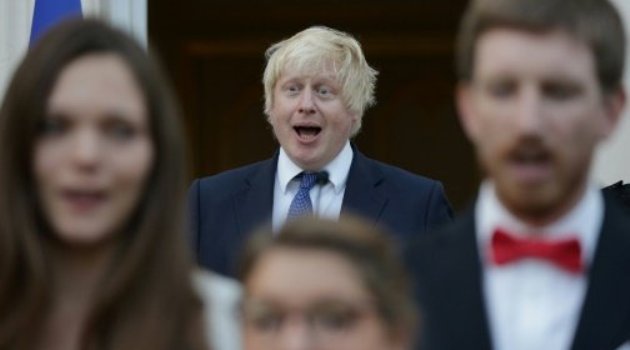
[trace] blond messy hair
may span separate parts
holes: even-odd
[[[353,137],[360,129],[364,111],[375,103],[374,93],[377,71],[370,67],[366,61],[358,41],[348,34],[334,29],[322,26],[315,26],[306,29],[289,38],[276,43],[269,47],[266,52],[267,64],[264,72],[263,81],[265,93],[265,114],[269,115],[273,105],[273,92],[275,85],[285,69],[289,66],[305,73],[313,73],[324,72],[332,70],[341,88],[341,97],[348,110],[358,115],[358,121],[352,131]]]

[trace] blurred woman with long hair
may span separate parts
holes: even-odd
[[[29,51],[13,77],[0,110],[0,349],[205,349],[202,303],[192,284],[192,265],[183,236],[183,203],[186,184],[184,145],[174,101],[159,69],[142,48],[126,35],[94,20],[75,20],[54,28]]]

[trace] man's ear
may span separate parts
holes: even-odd
[[[459,82],[455,90],[455,97],[459,120],[464,131],[470,140],[473,141],[478,138],[478,127],[476,111],[473,105],[473,95],[474,93],[473,88],[470,82]]]
[[[264,112],[266,118],[265,118],[267,122],[271,125],[272,125],[271,118],[272,120],[272,116],[270,110],[265,109]]]
[[[626,104],[626,92],[624,87],[622,86],[610,93],[605,94],[603,98],[604,118],[604,124],[602,131],[601,138],[604,139],[608,137],[615,130],[622,115],[622,113]]]

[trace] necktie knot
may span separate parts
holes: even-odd
[[[545,240],[538,238],[524,238],[518,237],[502,229],[497,229],[493,234],[491,242],[492,256],[494,263],[498,265],[502,265],[525,258],[534,258],[549,261],[566,270],[573,273],[580,273],[583,269],[581,255],[581,249],[579,241],[575,238],[571,238],[553,241]]]
[[[316,183],[318,178],[318,173],[312,172],[302,172],[295,177],[300,179],[299,189],[292,201],[290,205],[287,217],[289,219],[304,215],[309,215],[313,213],[313,209],[311,199],[309,193]]]
[[[317,173],[311,172],[303,172],[298,175],[300,179],[300,190],[304,189],[310,191],[315,184],[318,176]]]

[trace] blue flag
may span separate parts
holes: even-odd
[[[29,44],[31,47],[48,28],[69,17],[76,16],[82,16],[81,4],[81,0],[35,0],[34,11]]]

